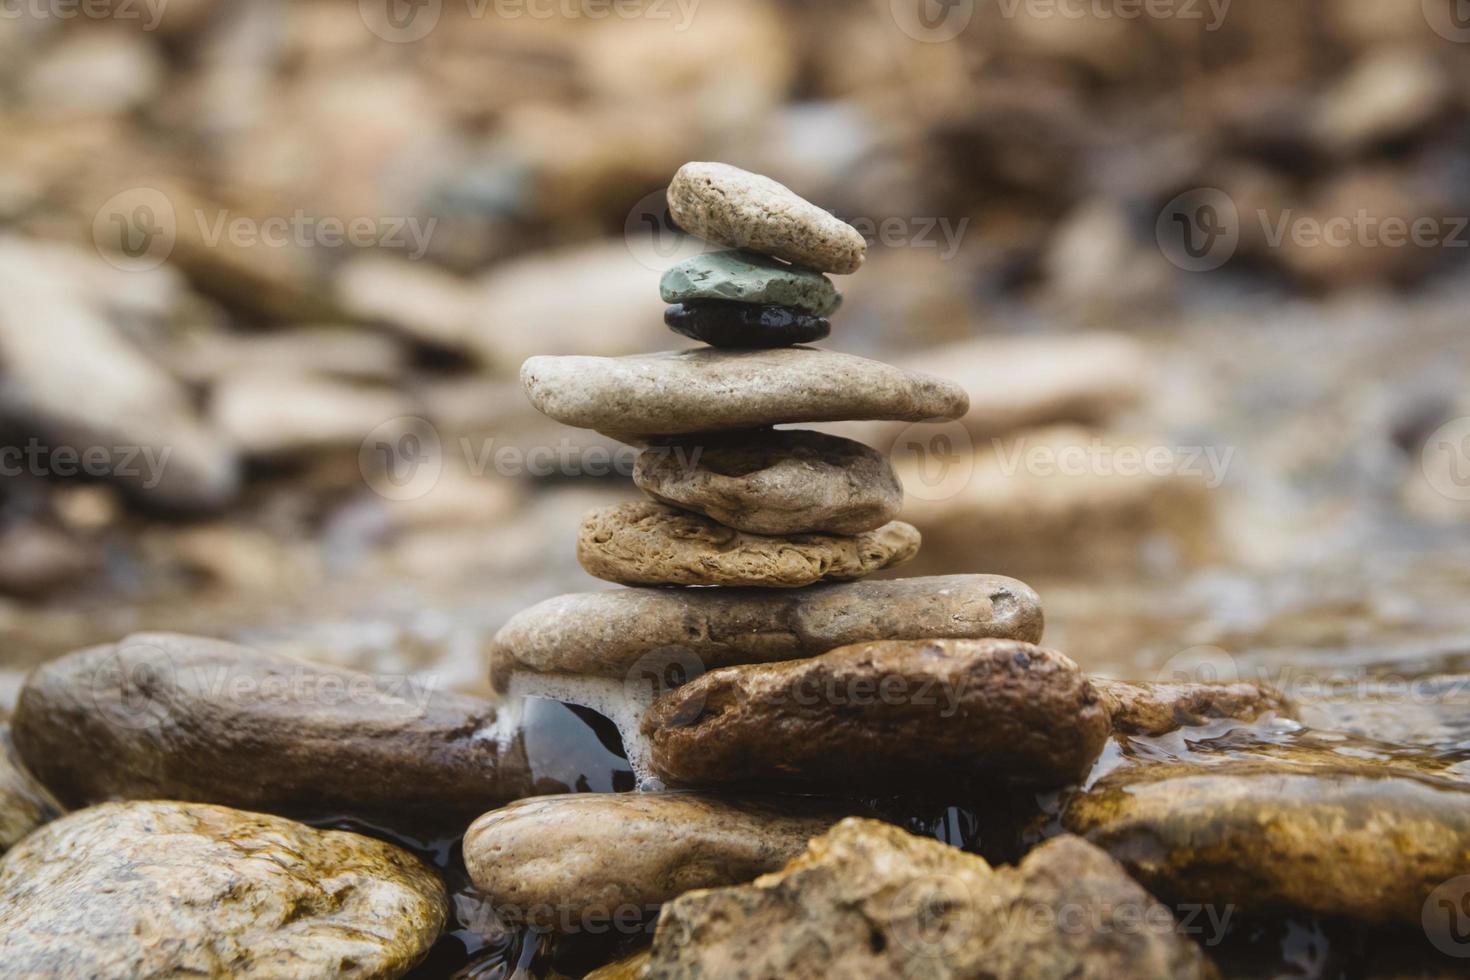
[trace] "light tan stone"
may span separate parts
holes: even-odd
[[[871,419],[918,421],[958,418],[968,410],[966,391],[950,382],[856,356],[804,347],[745,351],[703,349],[608,358],[576,356],[534,356],[524,363],[520,377],[531,403],[540,411],[562,423],[627,438],[757,428],[786,423]]]
[[[464,836],[464,858],[473,882],[506,922],[529,923],[563,932],[592,931],[604,924],[649,915],[663,903],[689,890],[744,882],[781,867],[843,814],[776,798],[731,799],[688,793],[626,793],[547,796],[519,801],[479,817]]]
[[[355,834],[316,830],[286,819],[200,804],[168,802],[108,803],[61,818],[29,836],[0,859],[0,960],[8,977],[93,977],[194,976],[316,980],[321,977],[392,978],[407,972],[437,939],[446,918],[445,888],[434,873],[400,848]]]
[[[857,230],[772,179],[721,163],[691,162],[679,168],[666,191],[671,216],[681,228],[693,235],[734,248],[744,248],[786,260],[800,266],[837,274],[850,274],[860,267],[866,255],[866,243]]]

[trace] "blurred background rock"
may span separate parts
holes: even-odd
[[[851,278],[830,346],[921,366],[964,382],[976,409],[954,427],[864,427],[861,436],[900,457],[927,572],[978,570],[1023,575],[1046,595],[1055,641],[1089,668],[1146,673],[1185,643],[1235,641],[1234,653],[1390,636],[1447,670],[1470,651],[1463,556],[1470,532],[1470,338],[1464,326],[1470,215],[1470,27],[1454,19],[1454,0],[1181,0],[1144,6],[1124,0],[605,0],[14,0],[0,14],[0,460],[0,707],[30,665],[64,650],[146,628],[214,634],[371,670],[432,672],[447,685],[483,689],[480,646],[513,610],[557,592],[596,586],[576,565],[572,545],[581,510],[631,490],[626,450],[535,416],[514,378],[530,353],[623,353],[687,345],[662,327],[657,275],[693,247],[668,224],[661,188],[682,161],[713,158],[767,173],[858,226],[871,239],[868,265]],[[1391,245],[1395,222],[1424,234]]]

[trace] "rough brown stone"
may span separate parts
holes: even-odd
[[[1334,767],[1317,758],[1303,761],[1255,759],[1212,765],[1153,765],[1116,771],[1070,802],[1063,819],[1066,827],[1109,851],[1154,893],[1169,901],[1232,904],[1252,915],[1299,911],[1375,923],[1419,924],[1426,897],[1441,883],[1470,872],[1470,793],[1463,784],[1410,769],[1342,757]]]
[[[1203,978],[1217,975],[1197,946],[1177,933],[1174,918],[1103,852],[1073,836],[1058,837],[1038,847],[1015,868],[992,869],[982,858],[873,820],[847,819],[811,843],[806,852],[781,870],[747,885],[688,893],[664,907],[643,977],[649,978],[737,976],[745,979],[829,976],[841,980],[876,977],[983,978]]]
[[[705,348],[613,358],[535,356],[524,362],[520,380],[535,408],[559,422],[636,441],[641,437],[756,428],[786,423],[875,419],[914,421],[958,418],[968,410],[968,397],[962,388],[949,382],[852,355],[804,347],[738,351]]]
[[[693,235],[731,248],[743,248],[784,259],[797,265],[833,274],[850,274],[860,267],[866,255],[866,242],[856,229],[806,200],[772,179],[721,163],[693,162],[684,164],[674,175],[666,194],[671,217],[681,228]]]
[[[321,977],[388,978],[400,976],[422,958],[441,931],[447,913],[444,886],[430,870],[400,848],[354,834],[316,830],[290,820],[207,805],[169,802],[109,803],[68,815],[32,834],[0,859],[0,960],[8,977],[235,977],[314,980]]]
[[[505,921],[531,924],[561,932],[595,931],[615,922],[638,921],[669,900],[689,890],[744,882],[779,868],[804,849],[808,840],[829,828],[842,814],[775,799],[729,800],[687,793],[626,793],[547,796],[517,802],[478,818],[464,837],[464,857],[473,882]]]
[[[518,613],[497,633],[491,655],[492,675],[502,691],[512,670],[623,678],[649,655],[677,656],[704,671],[739,664],[790,660],[814,656],[841,646],[882,639],[999,638],[1039,642],[1044,626],[1040,599],[1028,585],[1008,577],[988,575],[956,575],[820,585],[798,590],[740,589],[620,589],[567,595],[549,599]]]
[[[1093,676],[1092,682],[1107,708],[1115,731],[1130,735],[1161,735],[1185,726],[1198,725],[1214,719],[1231,718],[1249,721],[1269,713],[1288,714],[1288,703],[1279,693],[1265,686],[1247,682],[1223,684],[1186,683],[1178,684],[1140,684]]]
[[[434,691],[421,684],[321,666],[210,639],[171,634],[137,634],[117,643],[77,652],[38,667],[23,688],[13,722],[15,744],[24,763],[65,805],[79,806],[107,799],[181,799],[287,813],[332,811],[354,815],[417,814],[432,820],[465,820],[505,801],[529,794],[531,782],[520,741],[498,739],[494,706],[482,699]]]
[[[857,579],[911,559],[917,553],[921,538],[911,526],[897,521],[857,536],[809,534],[774,537],[748,534],[723,526],[702,516],[650,501],[637,501],[602,509],[586,515],[578,534],[577,553],[583,568],[596,577],[629,585],[710,585],[794,588],[819,582]]]
[[[1063,655],[1022,642],[1005,640],[879,641],[848,646],[808,660],[725,668],[709,673],[664,695],[649,709],[642,724],[655,770],[673,786],[768,782],[837,787],[856,792],[956,783],[981,778],[1025,785],[1057,785],[1082,778],[1108,738],[1106,707],[1077,665]]]
[[[750,533],[772,535],[816,532],[851,535],[873,530],[896,518],[903,504],[903,489],[889,461],[877,451],[856,442],[811,431],[779,430],[658,441],[640,454],[632,477],[639,487],[657,500],[705,515],[726,526]]]

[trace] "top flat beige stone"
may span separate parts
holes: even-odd
[[[750,351],[700,349],[612,358],[583,356],[534,356],[521,369],[521,382],[535,408],[559,422],[624,438],[768,427],[776,424],[856,420],[927,421],[957,419],[968,411],[969,398],[962,388],[945,380],[860,357],[806,347]]]
[[[809,269],[838,274],[852,274],[863,264],[867,243],[856,229],[770,178],[717,162],[690,162],[679,168],[665,193],[672,218],[686,232],[715,243],[774,256]]]

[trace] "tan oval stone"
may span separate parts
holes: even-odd
[[[355,834],[316,830],[290,820],[202,804],[166,802],[109,803],[65,816],[32,834],[0,859],[0,964],[8,977],[144,977],[181,976],[318,980],[322,977],[388,978],[401,976],[429,950],[446,921],[446,896],[439,878],[410,854],[394,846]]]
[[[774,430],[658,441],[640,453],[632,476],[637,485],[656,500],[706,515],[725,526],[756,534],[826,533],[852,535],[875,529],[897,517],[903,505],[903,488],[890,462],[880,453],[857,442],[815,432],[798,430]]]
[[[1073,836],[1056,837],[1033,850],[1015,867],[991,868],[983,858],[876,821],[851,818],[811,842],[806,851],[781,870],[744,885],[689,893],[665,905],[642,976],[646,979],[737,976],[751,980],[803,977],[1062,978],[1097,980],[1164,978],[1204,980],[1218,975],[1197,946],[1179,932],[1173,916],[1102,851]]]
[[[473,882],[504,919],[513,923],[529,923],[563,932],[594,931],[617,922],[639,922],[663,903],[689,890],[744,882],[780,867],[840,818],[843,813],[776,799],[731,800],[686,793],[627,793],[545,796],[516,802],[478,818],[464,837],[464,857]]]
[[[814,656],[841,646],[882,639],[1001,638],[1035,642],[1041,639],[1044,623],[1040,599],[1030,587],[1014,579],[990,575],[957,575],[820,585],[797,590],[743,589],[622,589],[567,595],[546,600],[515,615],[497,634],[491,654],[493,679],[502,691],[512,670],[623,678],[646,656],[673,652],[691,657],[701,670]]]
[[[591,575],[628,585],[705,585],[795,588],[819,582],[857,579],[911,559],[917,553],[921,538],[911,526],[897,521],[857,536],[807,534],[775,537],[748,534],[724,526],[702,516],[650,501],[639,501],[596,510],[585,517],[578,534],[577,559]]]
[[[642,437],[757,428],[786,423],[855,420],[922,421],[959,418],[967,411],[969,401],[964,389],[947,381],[852,355],[804,347],[790,347],[771,350],[738,351],[706,348],[611,358],[575,356],[539,356],[528,359],[521,369],[521,382],[535,408],[563,424],[592,429],[637,443]]]
[[[724,668],[708,673],[660,697],[641,723],[655,771],[672,785],[707,786],[734,783],[789,783],[857,792],[959,784],[978,779],[1024,785],[1058,785],[1082,778],[1109,736],[1109,719],[1100,697],[1075,663],[1059,653],[1009,640],[878,641],[845,647],[805,660]]]
[[[856,229],[769,178],[725,164],[713,162],[689,162],[676,172],[666,192],[670,214],[681,229],[716,244],[772,255],[804,267],[837,274],[851,274],[861,266],[866,254],[866,242]]]

